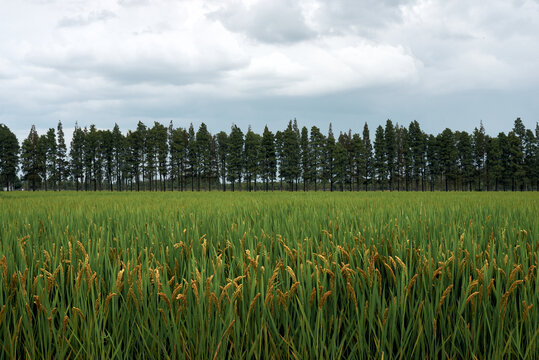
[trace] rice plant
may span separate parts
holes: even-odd
[[[13,193],[0,196],[0,341],[2,358],[187,358],[194,359],[239,358],[345,359],[504,358],[537,359],[539,285],[537,281],[539,214],[537,193],[455,193],[271,194],[228,193],[137,194]]]

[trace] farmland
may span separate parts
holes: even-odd
[[[539,244],[539,207],[536,193],[212,193],[0,193],[0,358],[28,357],[33,358],[182,358],[201,359],[224,358],[415,358],[537,358],[539,335],[539,286],[537,275]]]

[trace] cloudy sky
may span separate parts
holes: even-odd
[[[409,0],[1,0],[0,21],[0,123],[5,123],[22,139],[34,123],[40,132],[62,120],[65,129],[73,128],[76,121],[82,126],[94,123],[99,128],[111,128],[116,121],[124,131],[135,128],[139,119],[151,125],[155,121],[183,126],[205,122],[212,131],[229,130],[232,123],[260,132],[266,124],[273,130],[282,129],[290,119],[297,118],[300,125],[327,127],[332,121],[334,129],[360,131],[367,120],[372,130],[389,118],[402,125],[417,119],[427,132],[438,132],[446,128],[471,131],[482,120],[489,134],[510,130],[515,117],[521,117],[528,128],[534,128],[539,116],[539,0],[439,1]]]

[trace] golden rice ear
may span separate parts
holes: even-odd
[[[319,308],[322,309],[325,303],[329,297],[332,293],[331,291],[326,291],[322,297],[320,301],[320,303]]]

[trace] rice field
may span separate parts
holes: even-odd
[[[539,284],[537,277],[539,242],[539,194],[535,193],[105,193],[0,193],[0,358],[78,358],[295,359],[454,359],[537,359],[539,354]]]

